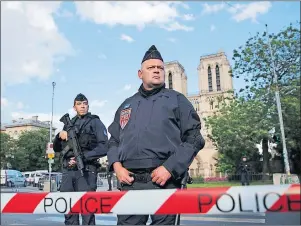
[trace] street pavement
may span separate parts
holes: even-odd
[[[222,215],[212,215],[208,216],[202,215],[181,215],[181,225],[228,225],[288,225],[300,225],[300,213],[271,213],[267,214],[261,213],[246,213],[233,215],[228,214]],[[1,225],[41,225],[45,224],[49,226],[56,225],[64,225],[64,216],[61,214],[53,214],[49,215],[45,214],[34,215],[30,214],[1,214]],[[104,214],[102,215],[96,215],[96,225],[116,225],[116,215],[108,214]],[[19,188],[17,191],[13,188],[1,188],[1,192],[39,192],[37,188],[29,187]],[[106,182],[104,182],[104,186],[97,189],[100,191],[107,190]],[[148,223],[151,223],[150,219]]]

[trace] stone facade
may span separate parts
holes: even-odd
[[[21,118],[12,120],[12,122],[1,126],[1,132],[5,133],[11,136],[12,138],[17,139],[20,135],[22,132],[26,131],[37,130],[42,128],[45,129],[50,130],[50,122],[46,121],[48,122],[39,121],[38,119],[38,116],[32,116],[32,118],[28,119]],[[52,127],[52,138],[54,138],[56,134],[55,133],[56,128],[54,127]]]
[[[218,153],[207,135],[211,132],[205,128],[204,118],[212,115],[219,109],[220,103],[225,97],[231,95],[227,92],[233,89],[233,80],[229,72],[231,68],[228,60],[224,52],[217,52],[219,53],[203,56],[201,58],[197,69],[198,71],[198,80],[199,92],[193,95],[189,95],[187,92],[187,76],[184,68],[179,62],[175,61],[165,63],[165,79],[166,87],[173,89],[184,94],[190,101],[201,118],[202,126],[201,132],[206,141],[205,148],[201,150],[192,163],[190,167],[190,172],[191,176],[196,176],[201,175],[205,177],[216,176],[215,158],[218,158]]]

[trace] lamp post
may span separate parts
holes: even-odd
[[[283,119],[282,114],[281,103],[280,99],[278,83],[278,79],[275,67],[274,56],[272,50],[270,39],[268,31],[268,27],[266,23],[266,30],[268,42],[268,45],[270,53],[272,66],[273,72],[273,82],[275,86],[275,96],[277,108],[281,134],[283,147],[283,153],[285,169],[287,175],[290,175],[290,168],[288,159],[288,155],[287,151],[285,134],[284,127]]]
[[[53,109],[54,95],[54,90],[56,83],[54,82],[52,82],[53,89],[52,96],[52,112],[51,116],[50,129],[50,142],[52,142],[52,135],[53,121]]]
[[[53,86],[52,93],[52,111],[51,115],[50,130],[50,138],[49,142],[52,143],[52,136],[53,120],[53,110],[54,94],[54,90],[56,83],[54,82],[52,82],[52,88]],[[50,193],[51,191],[51,179],[52,165],[53,159],[51,158],[48,159],[49,167],[49,183]]]

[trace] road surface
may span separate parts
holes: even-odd
[[[261,213],[244,213],[246,214],[234,215],[219,215],[215,216],[195,215],[181,215],[181,225],[230,225],[296,225],[300,225],[300,213],[271,213],[267,214]],[[49,215],[45,214],[38,215],[26,214],[1,214],[1,225],[41,225],[45,224],[49,226],[53,225],[64,225],[64,216],[61,214],[53,214]],[[116,225],[116,215],[107,214],[103,215],[96,215],[96,225]],[[24,188],[20,188],[17,192],[38,192],[37,188],[29,187]],[[0,192],[16,192],[16,190],[9,188],[2,188]],[[107,190],[106,186],[98,189],[99,190]]]

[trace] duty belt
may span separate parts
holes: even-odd
[[[152,180],[151,175],[151,174],[153,170],[154,169],[146,169],[142,170],[128,170],[133,173],[131,175],[134,179],[134,181],[139,182],[146,183]]]
[[[134,181],[139,182],[146,183],[152,180],[151,175],[150,173],[141,173],[137,174],[134,174],[130,175],[134,178]]]

